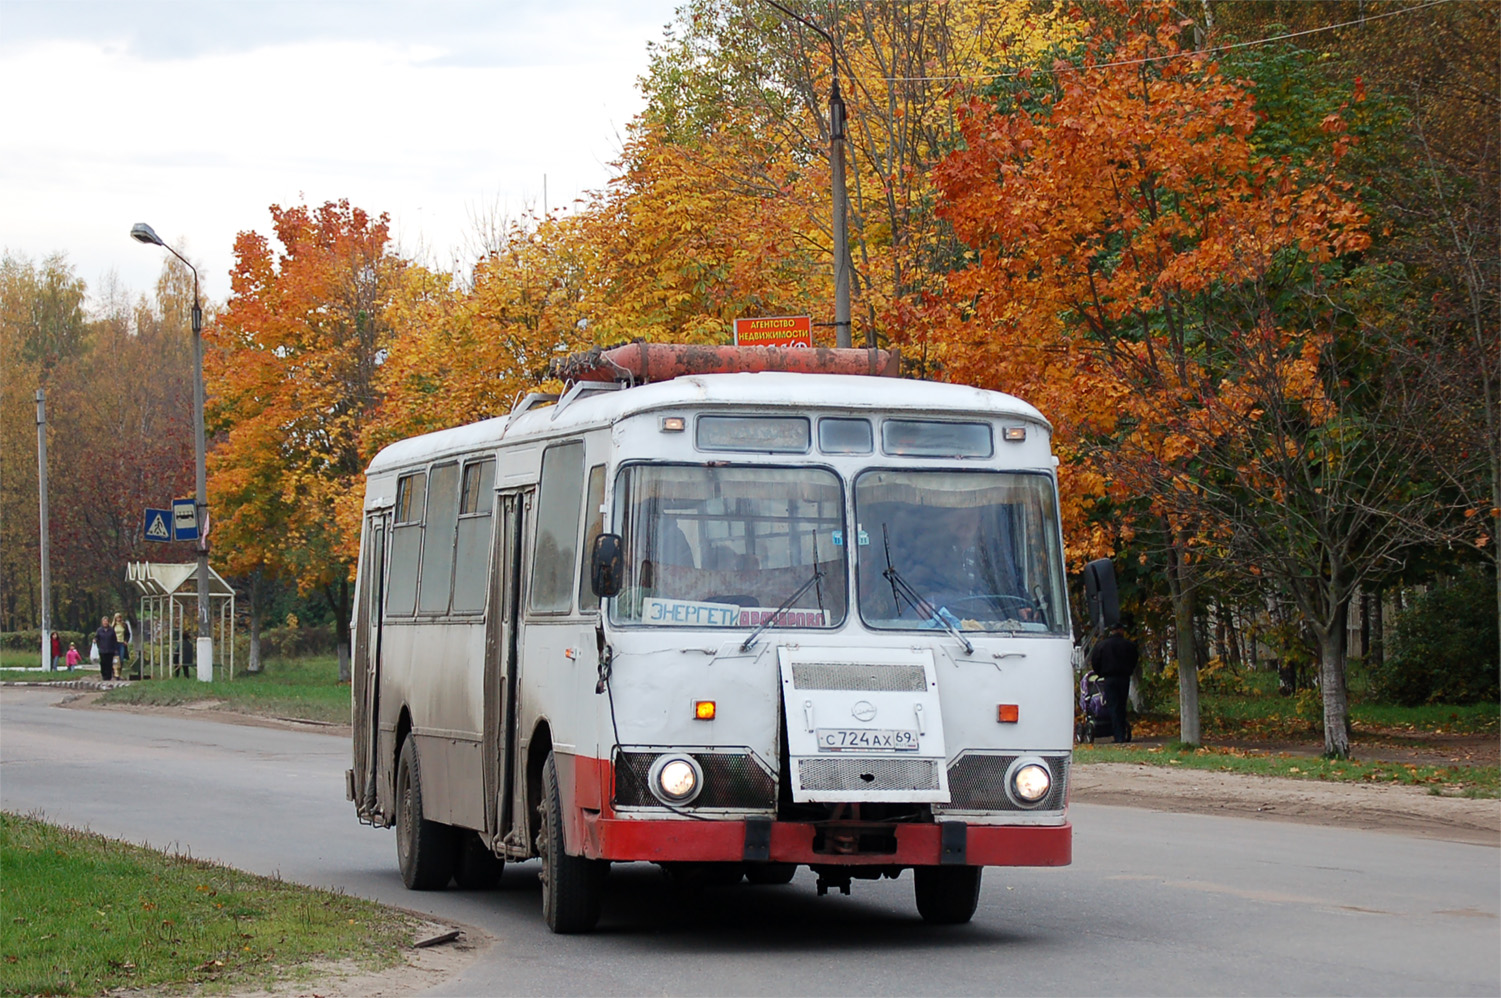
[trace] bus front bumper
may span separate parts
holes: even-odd
[[[588,858],[618,861],[678,862],[770,862],[809,865],[922,866],[947,865],[994,866],[1065,866],[1071,864],[1072,824],[1015,826],[978,825],[955,821],[864,826],[867,835],[839,834],[845,827],[763,819],[695,821],[609,818],[585,811],[582,823],[584,853]]]

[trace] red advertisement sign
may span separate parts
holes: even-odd
[[[808,315],[747,318],[737,318],[734,323],[736,346],[812,347],[811,320]]]

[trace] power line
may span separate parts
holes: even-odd
[[[1114,68],[1168,61],[1176,59],[1209,57],[1216,53],[1262,45],[1363,24],[1382,19],[1409,14],[1451,2],[1456,0],[1429,0],[1420,5],[1368,16],[1355,20],[1258,39],[1217,46],[1207,50],[1189,50],[1169,55],[1096,63],[1094,68]],[[1019,77],[1024,69],[997,73],[930,76],[893,76],[860,78],[868,82],[951,82],[984,81]]]

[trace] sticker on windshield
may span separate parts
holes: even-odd
[[[757,627],[770,619],[774,627],[828,627],[828,611],[815,609],[791,609],[778,612],[777,608],[741,608],[739,626]]]
[[[733,627],[740,626],[741,607],[736,605],[694,601],[662,599],[648,596],[643,602],[642,623],[659,625],[697,627]]]
[[[770,621],[770,626],[788,628],[829,626],[827,611],[816,609],[791,609],[779,611],[774,607],[742,607],[731,604],[646,597],[642,605],[642,622],[649,625],[695,627],[733,627],[754,628]]]

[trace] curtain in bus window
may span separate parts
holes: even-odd
[[[544,452],[538,497],[537,526],[532,568],[530,608],[538,612],[567,612],[571,606],[583,491],[583,443],[575,442],[552,447]]]
[[[492,537],[493,480],[495,464],[493,460],[467,463],[464,468],[458,521],[452,613],[476,613],[484,610]]]
[[[424,613],[446,613],[449,608],[452,584],[454,548],[458,503],[458,464],[448,464],[433,468],[430,475],[428,505],[421,565],[421,575],[418,610]]]
[[[595,540],[603,530],[604,470],[603,465],[595,465],[589,472],[584,511],[585,525],[584,541],[580,553],[579,594],[579,607],[581,611],[590,611],[599,609],[599,597],[593,593],[591,578],[592,551]]]
[[[422,542],[422,519],[425,505],[427,476],[424,472],[403,476],[399,481],[391,540],[386,611],[389,615],[408,616],[414,612],[417,590],[417,571]]]

